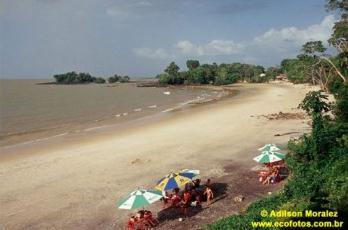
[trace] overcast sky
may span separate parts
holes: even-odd
[[[174,0],[0,0],[0,60],[1,64],[0,74],[2,78],[51,78],[53,74],[71,71],[83,71],[98,76],[108,76],[116,73],[131,76],[152,76],[163,71],[170,61],[176,61],[183,70],[187,59],[198,59],[201,63],[242,62],[267,66],[278,65],[283,58],[296,56],[302,44],[309,40],[327,40],[336,17],[324,10],[325,0]]]

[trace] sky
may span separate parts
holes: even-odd
[[[186,70],[185,63],[187,59],[196,59],[203,63],[226,63],[239,62],[269,66],[279,65],[282,59],[296,56],[306,41],[317,40],[327,41],[336,18],[333,13],[325,10],[325,0],[174,0],[0,0],[0,78],[50,78],[55,74],[71,71],[88,72],[95,76],[107,77],[114,74],[127,75],[134,77],[151,77],[162,72],[171,61],[175,61],[182,70]]]

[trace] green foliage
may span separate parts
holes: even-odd
[[[106,82],[105,79],[104,79],[100,77],[96,78],[95,78],[94,82],[98,84],[102,84]]]
[[[266,71],[265,73],[266,75],[267,80],[273,79],[274,81],[277,75],[278,76],[282,72],[280,68],[274,67],[269,67]]]
[[[296,84],[301,83],[309,82],[310,80],[309,76],[307,75],[306,74],[306,66],[303,60],[297,59],[284,59],[281,63],[281,68],[282,72],[287,74],[288,76],[289,81],[290,81]]]
[[[323,91],[319,90],[320,91],[312,91],[306,94],[306,95],[303,101],[299,106],[301,108],[305,110],[308,114],[313,116],[314,115],[318,113],[321,114],[322,112],[326,112],[329,111],[329,104],[325,101],[327,101],[328,96],[323,94]]]
[[[111,83],[117,83],[115,82],[125,83],[129,82],[130,78],[127,76],[120,76],[116,74],[115,75],[108,78],[108,82]]]
[[[260,200],[253,203],[248,207],[247,212],[243,215],[236,215],[224,218],[212,224],[207,226],[207,229],[212,230],[223,230],[227,229],[240,230],[261,229],[263,228],[252,228],[251,221],[269,221],[274,220],[274,218],[266,217],[261,217],[259,213],[263,210],[271,211],[272,210],[276,210],[282,204],[283,200],[282,196],[278,195],[274,195]]]
[[[170,83],[171,81],[171,80],[170,76],[166,73],[162,73],[162,74],[157,75],[158,80],[159,78],[159,82],[161,85],[165,85]]]
[[[120,77],[119,82],[122,83],[126,83],[130,81],[130,77],[126,76],[122,76],[124,77]]]
[[[190,72],[191,70],[192,72],[192,70],[197,68],[201,65],[200,64],[198,60],[187,60],[186,63],[186,65]]]
[[[345,84],[341,86],[337,92],[336,97],[336,101],[337,99],[335,110],[335,114],[340,121],[344,122],[348,122],[348,85],[346,84]]]
[[[265,82],[272,78],[279,69],[275,68],[270,68],[270,75],[262,76],[266,73],[264,68],[265,67],[239,63],[225,64],[225,63],[218,65],[216,63],[210,64],[206,64],[200,65],[198,60],[188,60],[186,63],[189,70],[185,71],[179,72],[179,67],[174,63],[176,62],[171,62],[165,70],[166,76],[162,75],[160,82],[162,84],[207,84],[222,85],[231,84],[240,81],[246,81],[256,83]],[[158,74],[156,78],[161,78]],[[170,78],[169,80],[168,75]]]
[[[177,66],[175,62],[171,62],[167,67],[165,70],[166,73],[170,75],[169,76],[173,77],[178,76],[178,71],[180,70],[179,66]]]
[[[348,1],[346,0],[328,0],[326,6],[327,9],[330,10],[335,10],[348,11]]]
[[[121,76],[119,76],[116,74],[108,78],[108,82],[111,83],[115,83],[119,81]]]
[[[251,67],[253,68],[253,76],[251,82],[262,82],[261,78],[260,80],[260,75],[263,74],[264,74],[265,70],[263,66],[258,65],[256,66]]]
[[[222,67],[220,68],[219,68],[217,76],[214,83],[216,85],[224,85],[231,84],[237,82],[239,78],[238,75],[226,67]]]
[[[326,51],[326,49],[323,44],[322,41],[309,41],[311,42],[306,42],[302,47],[302,51],[306,54],[310,54],[321,53],[325,51]]]
[[[96,78],[91,76],[89,73],[82,73],[84,72],[78,73],[77,73],[73,71],[72,72],[68,72],[64,74],[58,74],[53,76],[55,79],[57,83],[64,84],[75,84],[88,83],[95,82],[96,80]]]

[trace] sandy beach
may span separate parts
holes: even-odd
[[[236,96],[219,101],[181,111],[176,111],[158,120],[141,121],[134,127],[121,131],[96,134],[95,138],[82,137],[71,143],[67,141],[45,146],[32,146],[20,149],[20,153],[16,154],[16,150],[1,149],[0,168],[0,229],[120,229],[129,212],[117,209],[116,201],[138,187],[152,188],[157,180],[169,172],[187,168],[201,170],[201,178],[238,177],[242,175],[240,170],[226,170],[226,165],[231,164],[250,170],[257,165],[251,158],[258,153],[256,149],[266,143],[275,143],[285,147],[288,140],[310,130],[308,121],[303,119],[276,119],[270,120],[263,116],[275,113],[298,113],[297,106],[311,88],[303,85],[273,84],[249,84],[233,86],[240,88],[240,93]],[[12,153],[11,157],[5,156]]]

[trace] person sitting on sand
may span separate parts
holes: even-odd
[[[208,205],[210,205],[214,197],[214,195],[212,190],[209,186],[205,186],[205,189],[203,195],[205,195],[207,197],[207,201]]]
[[[171,199],[172,198],[172,194],[169,194],[168,191],[163,191],[162,194],[163,198],[162,196],[161,200],[163,203],[163,208],[165,208],[168,203]]]
[[[194,188],[192,188],[190,192],[191,196],[191,206],[196,206],[200,204],[201,200],[199,191],[198,191]]]
[[[188,208],[190,207],[191,201],[191,195],[189,191],[187,190],[185,190],[183,194],[182,205],[182,211],[184,216],[187,217],[188,217]]]
[[[201,180],[200,179],[196,179],[192,181],[193,185],[194,190],[195,189],[199,188]]]
[[[178,193],[176,193],[172,195],[170,201],[172,206],[176,206],[180,203],[181,199],[181,198]]]
[[[275,179],[277,175],[276,171],[272,171],[272,173],[268,176],[267,177],[263,182],[262,184],[266,185],[265,184],[275,183]]]
[[[144,220],[150,227],[154,227],[159,224],[159,222],[156,218],[155,219],[152,215],[151,211],[145,210],[144,213]]]
[[[127,223],[127,230],[135,230],[136,221],[136,217],[133,215],[131,215]]]
[[[274,184],[275,183],[276,183],[279,176],[279,169],[276,167],[275,167],[271,176],[270,181],[270,182]]]

